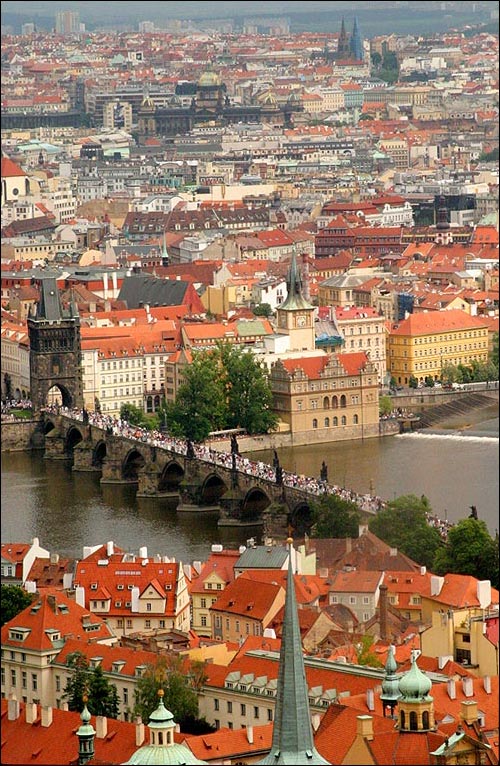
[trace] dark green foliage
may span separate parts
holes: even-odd
[[[166,407],[168,428],[171,433],[198,442],[205,440],[211,431],[233,428],[243,428],[250,434],[265,433],[276,427],[277,417],[272,410],[272,394],[263,369],[252,354],[228,343],[221,343],[214,350],[196,353],[191,364],[185,369],[184,376],[185,381],[179,389],[176,401]]]
[[[490,360],[493,365],[496,372],[496,376],[498,379],[499,361],[499,332],[495,332],[493,338],[493,346],[492,351],[490,356]]]
[[[120,411],[120,418],[126,421],[132,425],[136,425],[140,427],[149,428],[151,427],[150,422],[142,409],[128,402],[121,406]]]
[[[412,375],[412,377],[411,375],[408,382],[408,386],[413,389],[416,389],[418,386],[418,381],[416,377]]]
[[[498,539],[493,539],[490,535],[486,523],[479,519],[468,517],[450,529],[445,546],[438,550],[434,559],[433,570],[438,574],[456,573],[466,575],[471,575],[480,580],[490,580],[493,587],[499,588],[499,552]]]
[[[90,668],[88,659],[80,652],[75,652],[67,656],[67,664],[71,669],[72,673],[68,679],[63,697],[67,699],[69,710],[81,712],[84,706],[84,697],[88,697],[87,708],[92,715],[102,715],[109,718],[117,719],[119,710],[119,701],[116,686],[108,682],[101,667]]]
[[[269,303],[262,303],[257,305],[253,309],[253,314],[256,316],[263,316],[267,318],[272,315],[273,311]]]
[[[179,724],[183,732],[186,725],[194,727],[198,724],[198,699],[196,691],[203,683],[204,674],[200,672],[199,667],[193,668],[186,665],[180,657],[171,655],[161,655],[155,665],[149,665],[136,685],[134,715],[140,715],[143,721],[147,723],[152,712],[157,708],[159,699],[158,692],[161,688],[164,693],[163,702],[166,708],[173,714],[175,722]],[[203,722],[198,725],[203,726]]]
[[[411,494],[398,497],[388,503],[387,507],[379,511],[376,516],[369,521],[369,528],[371,532],[391,546],[397,548],[416,562],[426,566],[431,569],[437,551],[444,544],[437,529],[428,525],[425,513],[431,511],[427,498],[423,496],[419,498]]]
[[[15,617],[33,602],[38,597],[34,594],[28,594],[21,586],[15,585],[1,584],[1,624],[2,626]]]
[[[384,395],[379,397],[379,409],[380,415],[387,415],[391,413],[393,408],[393,405],[391,397],[387,395]]]
[[[361,514],[356,504],[350,501],[344,500],[336,495],[323,495],[317,502],[311,503],[311,507],[313,522],[311,536],[318,538],[346,538],[348,537],[357,538],[359,533],[359,526],[361,519]]]

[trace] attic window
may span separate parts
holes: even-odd
[[[96,583],[91,583],[90,588],[92,590],[97,590],[98,588],[98,584]]]
[[[13,628],[9,630],[9,639],[16,641],[23,641],[27,638],[31,631],[27,628]]]
[[[117,584],[117,590],[124,590],[124,585],[122,584]]]

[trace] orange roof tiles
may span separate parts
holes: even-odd
[[[445,332],[482,328],[486,326],[481,318],[471,316],[465,312],[457,309],[441,311],[434,311],[427,313],[414,313],[407,318],[396,325],[391,325],[390,335],[411,336],[437,334]]]
[[[226,587],[224,591],[220,594],[216,602],[211,606],[211,610],[227,612],[237,615],[242,615],[255,620],[261,620],[265,618],[283,589],[281,585],[261,582],[257,588],[252,580],[240,576]]]

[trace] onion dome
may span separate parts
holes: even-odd
[[[402,678],[399,683],[399,690],[404,701],[411,701],[424,700],[429,699],[429,693],[432,687],[432,681],[418,668],[416,655],[413,653],[411,668]]]
[[[218,87],[221,85],[221,81],[219,77],[215,71],[211,70],[206,70],[201,76],[198,82],[198,87]]]

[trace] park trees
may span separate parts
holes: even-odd
[[[134,715],[140,715],[143,721],[147,722],[151,714],[158,705],[158,693],[160,689],[164,692],[163,701],[165,706],[173,715],[175,720],[184,732],[195,733],[205,733],[214,729],[205,720],[198,717],[198,701],[197,692],[203,684],[205,677],[202,662],[188,663],[177,655],[160,655],[155,665],[148,665],[142,676],[136,684]]]
[[[462,520],[450,529],[448,533],[446,544],[437,550],[432,569],[438,574],[455,573],[474,576],[480,580],[488,579],[495,588],[499,588],[499,554],[498,539],[492,538],[484,521],[471,516]]]
[[[116,719],[119,711],[119,699],[116,686],[108,682],[100,666],[91,669],[88,659],[80,652],[75,652],[67,656],[67,664],[71,670],[71,674],[67,681],[63,697],[67,698],[69,710],[82,712],[84,704],[84,697],[87,697],[87,708],[92,715],[100,715]]]
[[[6,584],[2,584],[0,590],[1,612],[1,624],[2,626],[15,617],[34,601],[35,595],[27,593],[21,586]]]
[[[398,497],[388,503],[386,507],[378,512],[376,516],[369,521],[369,528],[371,532],[391,546],[397,548],[416,562],[431,568],[437,551],[444,544],[438,530],[428,524],[426,514],[431,511],[427,498],[423,496],[419,498],[412,494]]]
[[[311,536],[318,538],[357,538],[359,533],[359,526],[361,519],[361,514],[357,505],[334,494],[321,495],[318,501],[311,504],[312,518],[312,525]]]
[[[268,432],[276,426],[277,417],[272,410],[272,394],[263,368],[251,353],[227,343],[221,343],[213,350],[194,353],[193,362],[184,370],[184,382],[179,388],[175,402],[166,406],[168,429],[175,435],[199,442],[207,438],[210,431],[234,428],[243,428],[251,434]]]

